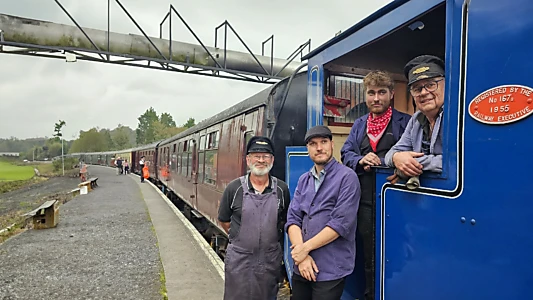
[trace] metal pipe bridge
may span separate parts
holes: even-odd
[[[70,18],[74,25],[68,25],[8,15],[0,13],[0,53],[64,59],[68,62],[82,60],[171,71],[270,84],[291,75],[302,63],[294,60],[298,57],[302,58],[304,50],[310,51],[311,39],[302,44],[286,59],[274,59],[274,35],[263,42],[261,55],[254,54],[227,20],[215,28],[215,38],[214,47],[206,46],[172,4],[160,24],[160,37],[149,37],[119,0],[114,1],[138,29],[141,34],[123,34],[110,31],[110,8],[112,0],[108,0],[107,14],[108,26],[107,31],[82,27],[58,0],[54,0],[63,12]],[[199,45],[181,42],[172,40],[172,28],[173,16],[178,18],[195,38]],[[227,49],[227,31],[231,31],[249,52],[232,51]],[[219,30],[224,30],[223,48],[217,45]],[[168,21],[169,35],[168,40],[162,37],[164,23]],[[270,43],[270,56],[265,56],[265,46]]]

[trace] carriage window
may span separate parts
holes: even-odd
[[[332,74],[328,78],[326,82],[324,101],[324,117],[328,118],[329,124],[338,123],[346,123],[351,126],[356,119],[368,112],[365,101],[362,77],[351,77]]]
[[[206,136],[204,135],[203,134],[200,138],[199,150],[204,150],[206,145],[205,146],[206,142]]]
[[[182,143],[181,141],[178,145],[178,151],[176,161],[177,159],[175,166],[177,174],[181,174],[181,167],[182,163],[181,160],[183,148],[182,147]]]
[[[198,172],[197,170],[198,176],[198,183],[203,183],[204,181],[204,163],[205,153],[203,152],[199,152],[198,157]]]
[[[209,149],[218,148],[219,136],[219,132],[217,131],[215,132],[213,132],[209,133],[208,138],[208,144],[207,148]]]
[[[214,185],[216,184],[217,172],[217,156],[218,150],[208,150],[206,151],[205,152],[205,183],[211,184]]]
[[[187,167],[187,171],[186,175],[187,177],[191,176],[192,172],[192,164],[193,162],[192,155],[194,140],[192,139],[188,141],[188,151],[187,149],[188,154]]]
[[[186,176],[187,172],[188,162],[189,154],[185,152],[181,154],[181,167],[180,174]]]

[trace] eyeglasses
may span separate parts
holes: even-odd
[[[259,160],[261,159],[266,160],[270,160],[273,156],[270,154],[266,154],[262,155],[250,155],[251,158],[258,161]]]
[[[425,84],[410,88],[410,92],[412,96],[417,97],[415,96],[420,96],[422,92],[422,89],[426,89],[429,92],[433,92],[437,90],[438,86],[438,82],[439,82],[445,79],[441,79],[437,80],[428,82]]]

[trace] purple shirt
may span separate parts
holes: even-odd
[[[325,165],[325,173],[323,181],[315,193],[315,178],[311,171],[304,173],[299,179],[293,199],[290,203],[285,230],[292,225],[296,225],[301,228],[304,243],[328,226],[337,232],[339,236],[336,240],[320,248],[314,250],[309,253],[314,260],[319,270],[316,281],[324,281],[340,279],[352,273],[355,265],[355,240],[358,208],[361,194],[359,181],[357,176],[353,170],[333,159]],[[300,276],[299,269],[295,267],[294,272]]]

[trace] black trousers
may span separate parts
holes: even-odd
[[[363,243],[364,258],[364,265],[366,286],[365,291],[365,300],[373,300],[375,291],[374,286],[374,261],[375,249],[374,245],[375,241],[374,232],[375,232],[373,218],[374,220],[374,211],[373,206],[366,204],[368,203],[361,202],[359,206],[357,232],[358,230],[360,240],[356,242]],[[357,255],[362,255],[363,253],[357,253]]]
[[[316,282],[310,281],[297,274],[293,273],[292,282],[292,295],[291,300],[340,300],[344,289],[345,279],[343,278],[337,280]]]
[[[373,190],[373,177],[369,175],[358,176],[361,184],[361,198],[358,211],[357,222],[358,240],[355,242],[363,244],[365,277],[366,284],[365,293],[365,300],[374,300],[374,296],[375,290],[374,286],[375,282],[374,278],[375,266],[375,200]],[[361,255],[363,253],[357,253],[357,255]]]

